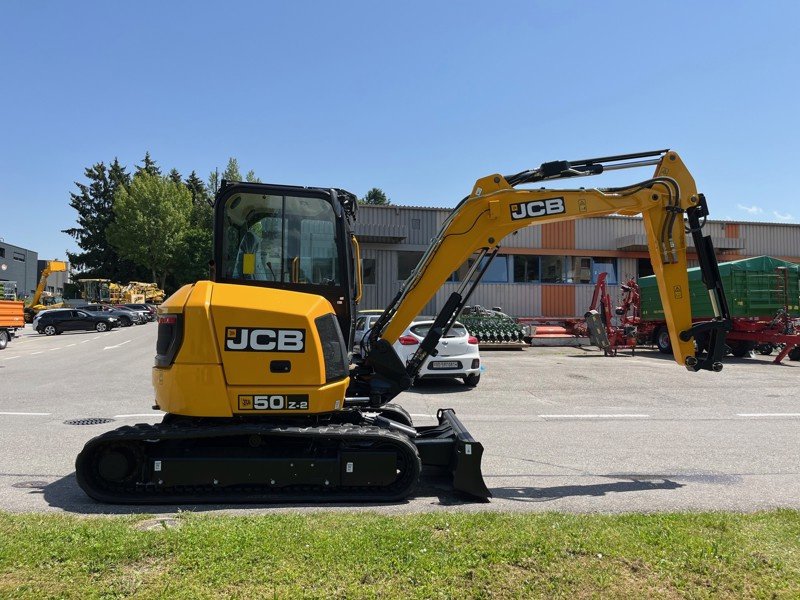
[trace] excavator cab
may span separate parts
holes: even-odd
[[[235,183],[224,181],[215,201],[215,225],[213,282],[290,290],[323,297],[333,306],[341,330],[351,345],[360,279],[352,230],[357,205],[356,196],[344,190],[254,183]]]

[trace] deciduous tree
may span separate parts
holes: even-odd
[[[115,220],[106,230],[107,239],[120,255],[149,270],[154,281],[164,288],[167,276],[174,271],[179,262],[180,253],[185,249],[184,245],[192,209],[192,196],[185,184],[177,184],[168,177],[149,174],[142,168],[133,179],[128,189],[121,187],[115,194],[113,208]]]

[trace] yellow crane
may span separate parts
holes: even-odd
[[[47,295],[45,291],[48,278],[51,273],[64,272],[68,269],[66,261],[51,260],[46,262],[41,274],[40,279],[34,294],[27,299],[24,306],[25,322],[31,323],[39,311],[50,308],[60,308],[65,305],[63,301],[60,297]]]
[[[495,174],[480,179],[447,219],[419,263],[366,337],[364,363],[348,365],[357,299],[361,296],[360,252],[351,229],[358,209],[355,195],[340,189],[223,182],[215,203],[214,269],[210,280],[182,287],[161,305],[155,363],[152,374],[157,407],[167,413],[161,424],[119,428],[90,440],[76,459],[77,482],[91,496],[102,501],[127,503],[397,501],[412,494],[424,464],[451,470],[455,491],[486,501],[491,495],[482,478],[480,466],[483,449],[451,409],[440,409],[436,426],[414,427],[410,414],[390,401],[407,388],[427,357],[436,354],[437,343],[453,323],[507,235],[530,225],[609,215],[641,215],[677,363],[691,371],[719,371],[730,319],[710,237],[701,233],[709,209],[677,152],[663,150],[574,161],[556,161],[510,176]],[[415,354],[404,364],[391,346],[448,277],[475,253],[479,254],[462,286],[448,298]],[[616,188],[563,189],[520,186],[652,165],[656,173],[643,181]],[[691,234],[717,316],[705,323],[692,323],[687,277],[687,231]],[[706,353],[697,355],[692,338],[701,335],[708,340]]]

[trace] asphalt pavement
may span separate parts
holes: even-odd
[[[453,494],[442,477],[426,472],[415,497],[397,504],[331,505],[330,510],[371,510],[389,514],[444,510],[481,511],[486,510],[596,512],[699,510],[751,511],[779,507],[800,508],[800,443],[799,362],[771,365],[769,357],[728,360],[722,373],[690,373],[655,351],[637,351],[636,356],[604,357],[597,349],[531,348],[520,351],[484,351],[482,382],[474,389],[446,380],[428,382],[398,397],[418,425],[433,424],[437,408],[452,407],[484,448],[483,476],[494,497],[489,503],[471,503]],[[173,514],[179,507],[139,507],[102,505],[86,497],[74,481],[74,458],[86,441],[99,433],[125,424],[160,421],[161,414],[152,410],[153,396],[150,384],[157,325],[152,323],[103,333],[70,333],[46,338],[27,330],[0,353],[0,510],[94,514],[139,512]],[[286,510],[319,510],[320,506],[190,505],[181,510],[247,513]],[[113,419],[106,424],[74,425],[66,422],[90,418]]]

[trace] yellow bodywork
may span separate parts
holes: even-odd
[[[299,414],[332,412],[341,408],[349,377],[327,383],[322,348],[316,331],[315,318],[335,312],[329,302],[320,296],[278,289],[200,281],[195,284],[182,287],[159,307],[159,315],[183,314],[183,341],[174,363],[168,368],[154,367],[152,377],[157,403],[161,409],[169,413],[189,416],[228,417],[234,414],[254,414],[254,398],[293,397],[308,396],[307,405],[298,404],[296,409],[257,411],[262,414]],[[305,332],[304,351],[229,351],[226,342],[232,328],[273,331],[277,329]],[[271,361],[289,361],[289,372],[272,372]]]

